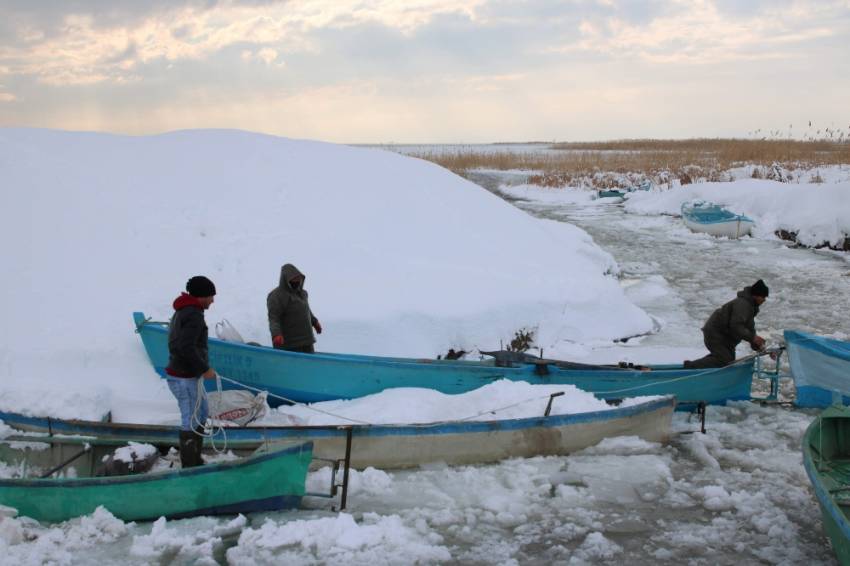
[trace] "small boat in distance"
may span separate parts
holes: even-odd
[[[694,232],[704,233],[714,236],[736,239],[750,233],[755,223],[752,219],[744,215],[736,214],[717,204],[703,201],[696,201],[682,204],[681,213],[685,225]]]
[[[622,199],[628,191],[624,189],[601,189],[597,191],[597,198],[618,198]]]
[[[823,411],[809,426],[804,436],[802,446],[804,468],[812,484],[822,515],[824,530],[829,538],[834,553],[840,564],[850,566],[850,484],[850,408],[843,406],[831,406]]]

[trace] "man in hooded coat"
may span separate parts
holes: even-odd
[[[267,306],[269,326],[274,348],[305,353],[313,353],[316,340],[313,331],[321,335],[322,327],[318,319],[313,315],[308,302],[308,294],[304,287],[305,277],[293,264],[286,264],[282,267],[278,286],[267,295]]]
[[[756,283],[738,292],[736,298],[715,310],[702,328],[705,345],[710,353],[706,356],[696,360],[684,362],[684,369],[696,369],[722,367],[734,362],[736,346],[742,341],[748,342],[755,351],[763,350],[765,342],[763,338],[756,334],[754,320],[761,306],[769,295],[769,289],[760,278]]]

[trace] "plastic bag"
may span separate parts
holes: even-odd
[[[224,319],[215,325],[215,332],[217,337],[222,340],[233,342],[244,343],[245,341],[241,335],[227,319]]]
[[[247,390],[227,390],[220,392],[208,392],[207,397],[210,417],[215,420],[233,423],[240,426],[244,426],[253,421],[264,416],[267,410],[267,392],[261,392],[256,395]]]

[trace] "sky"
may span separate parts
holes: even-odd
[[[145,135],[190,128],[235,128],[284,136],[347,143],[473,143],[507,141],[577,141],[627,138],[746,137],[756,130],[801,136],[804,130],[848,129],[850,115],[850,0],[524,0],[289,0],[148,0],[0,0],[0,127],[38,127]]]

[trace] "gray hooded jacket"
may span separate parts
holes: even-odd
[[[713,312],[702,329],[705,334],[720,340],[724,343],[733,348],[741,341],[752,342],[756,335],[754,319],[759,311],[759,307],[756,303],[751,292],[751,287],[747,287],[738,292],[736,298],[720,307]]]
[[[304,276],[293,264],[285,264],[281,270],[279,286],[270,292],[267,297],[267,307],[270,332],[272,336],[283,335],[286,347],[298,347],[312,345],[316,341],[313,332],[313,326],[317,320],[311,311],[308,301],[308,294],[304,288]],[[298,275],[303,279],[300,288],[294,289],[289,282]]]

